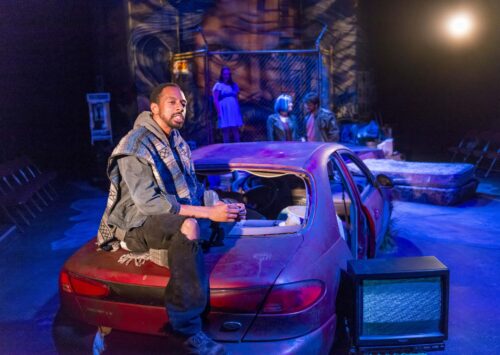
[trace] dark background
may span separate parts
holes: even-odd
[[[26,154],[45,168],[58,170],[64,177],[86,177],[96,169],[105,168],[93,166],[95,155],[90,146],[90,134],[86,93],[98,90],[110,91],[112,96],[112,118],[115,131],[119,131],[124,119],[117,107],[129,94],[133,88],[128,68],[127,51],[127,27],[126,2],[119,0],[58,1],[9,0],[0,2],[0,78],[0,161]]]
[[[85,177],[101,167],[95,167],[95,155],[90,146],[88,115],[85,93],[101,89],[112,93],[111,107],[114,133],[119,135],[131,126],[121,107],[133,101],[134,91],[127,60],[127,29],[128,23],[126,2],[121,0],[55,1],[4,1],[0,2],[0,108],[0,161],[26,153],[46,168],[59,170],[64,176]],[[473,128],[480,130],[498,129],[500,112],[500,74],[497,67],[500,60],[500,2],[495,0],[457,1],[439,0],[359,0],[360,24],[367,43],[364,54],[368,68],[373,70],[377,97],[376,108],[385,122],[393,127],[397,148],[411,158],[442,159],[447,146],[455,144],[466,131]],[[461,45],[453,44],[437,34],[435,26],[436,16],[445,9],[452,9],[460,4],[473,4],[481,22],[481,30],[475,40]]]
[[[481,131],[493,129],[500,130],[500,0],[457,1],[443,0],[361,0],[360,22],[368,42],[367,55],[374,73],[377,96],[377,107],[385,121],[394,128],[397,148],[407,154],[409,158],[445,158],[446,147],[454,145],[467,130],[474,129]],[[472,8],[480,21],[477,36],[467,43],[454,42],[440,33],[441,20],[446,12],[461,7]]]

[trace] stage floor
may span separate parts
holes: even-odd
[[[384,257],[434,255],[449,267],[451,274],[450,316],[449,325],[450,339],[446,342],[447,349],[440,354],[491,354],[500,353],[500,309],[495,306],[500,298],[500,243],[498,236],[500,229],[500,176],[480,181],[476,197],[454,206],[441,206],[395,201],[392,227],[395,244],[384,252]],[[105,203],[105,192],[81,182],[68,184],[60,189],[60,198],[34,221],[33,225],[24,234],[12,233],[0,242],[0,272],[2,276],[2,286],[0,290],[0,353],[4,354],[90,354],[94,328],[83,327],[75,332],[60,333],[54,331],[54,320],[59,306],[58,293],[58,273],[63,263],[77,248],[94,235]],[[135,336],[113,331],[109,337],[107,354],[141,354],[170,353],[168,339],[145,336]]]

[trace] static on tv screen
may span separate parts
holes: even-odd
[[[442,311],[442,294],[441,277],[425,277],[421,278],[374,280],[364,280],[362,286],[362,316],[361,337],[396,336],[421,335],[441,333],[440,322]]]

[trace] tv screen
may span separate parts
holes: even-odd
[[[360,337],[364,338],[399,335],[418,334],[429,334],[442,332],[440,322],[442,314],[442,294],[441,279],[437,277],[429,277],[425,278],[382,280],[364,280],[362,286],[362,324]]]
[[[416,258],[405,258],[362,260],[354,260],[349,262],[348,272],[352,281],[354,300],[354,342],[358,347],[369,348],[389,348],[401,346],[423,345],[442,344],[447,337],[449,273],[447,268],[434,257],[418,257]],[[441,350],[443,346],[437,346],[433,349],[424,348],[426,350]]]

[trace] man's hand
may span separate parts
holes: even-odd
[[[195,218],[207,218],[215,222],[233,222],[246,219],[246,209],[244,204],[238,202],[226,204],[221,201],[217,201],[213,206],[202,206],[182,205],[180,206],[179,215]]]
[[[236,204],[239,208],[239,213],[237,219],[237,221],[244,220],[246,220],[246,217],[247,213],[245,205],[242,203],[236,203]]]
[[[246,218],[246,209],[243,203],[236,203],[226,204],[221,201],[217,201],[214,206],[210,207],[209,219],[216,222],[233,222],[241,220]]]

